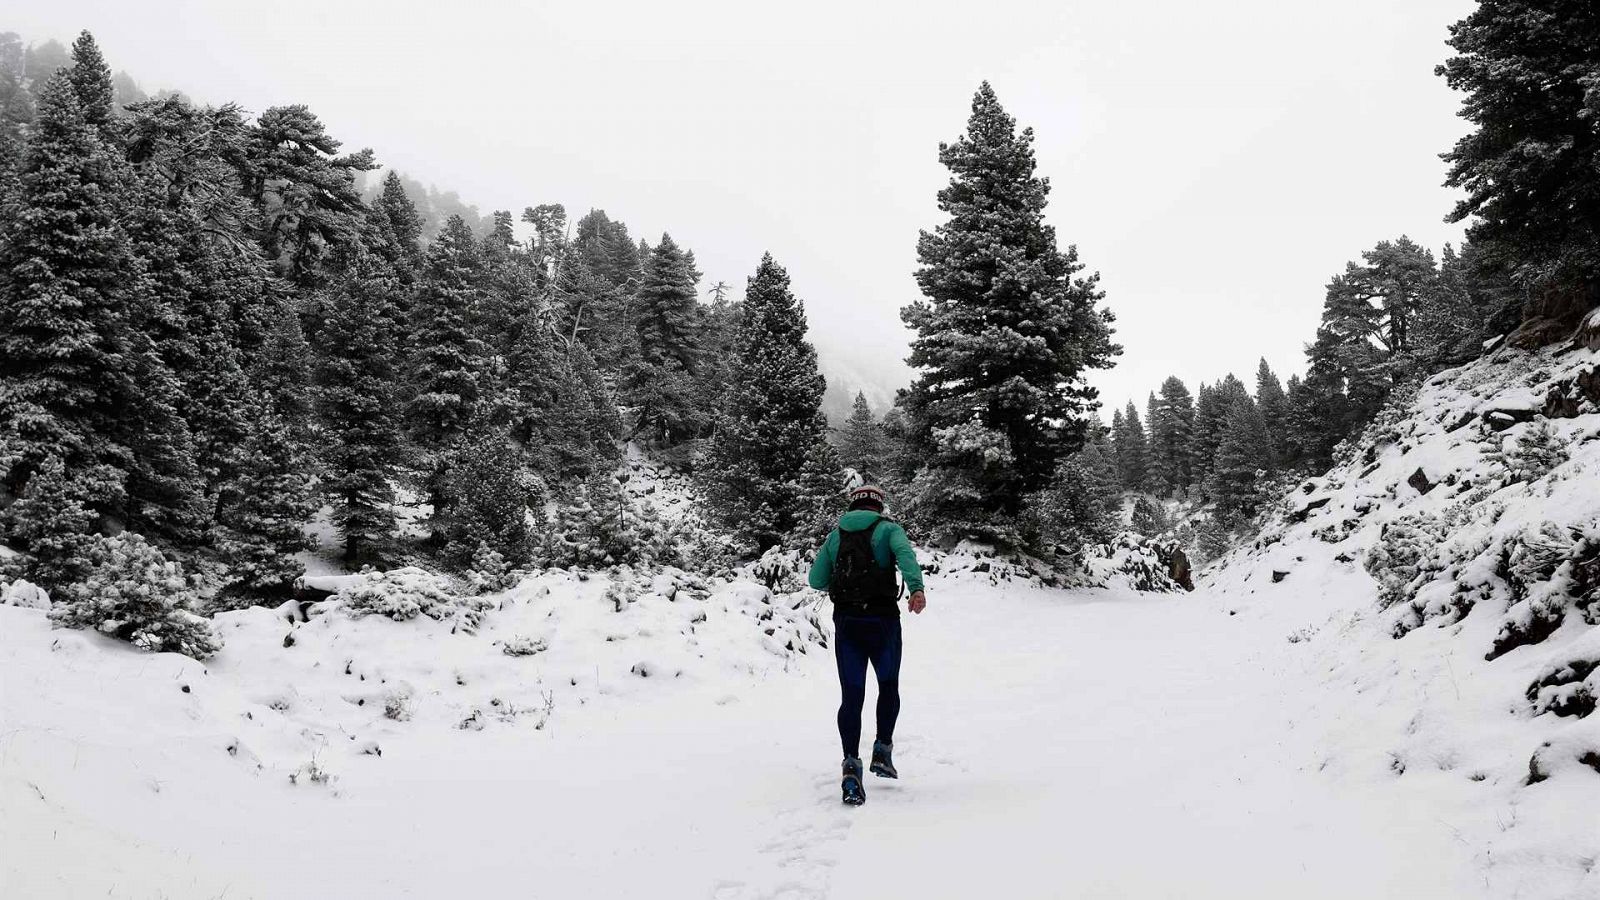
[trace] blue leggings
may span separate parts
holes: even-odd
[[[901,622],[897,616],[837,616],[835,620],[836,631],[835,648],[841,691],[841,700],[837,720],[844,754],[848,757],[859,757],[862,712],[865,696],[867,667],[870,662],[878,680],[878,695],[876,707],[877,739],[890,744],[900,706],[898,677],[902,654]]]

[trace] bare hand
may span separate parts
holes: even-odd
[[[913,613],[919,614],[926,608],[926,599],[923,591],[919,590],[912,593],[908,599],[908,610]]]

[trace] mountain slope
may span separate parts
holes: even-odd
[[[1318,686],[1302,716],[1318,733],[1314,756],[1305,760],[1340,780],[1388,772],[1399,788],[1427,798],[1474,849],[1486,880],[1504,896],[1594,896],[1599,893],[1600,717],[1591,716],[1600,681],[1600,488],[1600,351],[1569,346],[1530,353],[1507,348],[1429,380],[1412,403],[1388,411],[1326,476],[1309,480],[1272,510],[1255,545],[1235,551],[1203,577],[1243,620],[1275,625],[1300,651]]]

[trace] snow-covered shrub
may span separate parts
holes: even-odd
[[[366,572],[358,584],[344,588],[335,597],[342,601],[346,610],[355,616],[378,615],[398,621],[404,621],[423,616],[442,621],[454,617],[467,628],[476,628],[492,604],[482,598],[457,596],[450,592],[448,581],[414,566],[386,572]]]
[[[1575,611],[1591,626],[1600,620],[1600,522],[1591,522],[1581,527],[1563,528],[1549,523],[1521,532],[1507,549],[1504,569],[1513,602],[1507,610],[1489,656],[1493,658],[1517,647],[1542,641],[1562,625],[1569,610]]]
[[[1413,601],[1422,583],[1442,569],[1434,553],[1449,532],[1446,522],[1439,516],[1427,512],[1398,519],[1383,526],[1378,541],[1365,560],[1365,568],[1377,582],[1380,608],[1386,608]]]
[[[541,639],[532,638],[527,636],[518,635],[506,640],[502,645],[502,651],[506,656],[521,657],[535,655],[542,652],[548,648],[547,642]]]
[[[611,472],[595,471],[579,488],[570,500],[559,505],[547,532],[543,550],[543,563],[552,567],[602,568],[639,561],[643,539],[639,529],[639,514],[622,490],[616,476]]]
[[[136,533],[128,532],[113,537],[93,536],[83,544],[84,579],[60,589],[51,619],[62,627],[94,629],[154,652],[176,652],[201,660],[215,653],[222,646],[207,620],[191,611],[197,599],[180,565],[168,559]]]
[[[1568,460],[1570,453],[1565,440],[1547,419],[1541,419],[1535,424],[1528,425],[1514,441],[1509,438],[1498,448],[1485,455],[1504,468],[1511,483],[1537,481]]]
[[[508,589],[517,582],[511,567],[500,552],[486,543],[480,543],[469,567],[463,574],[474,594],[494,593]]]
[[[801,590],[805,585],[806,563],[800,552],[795,550],[786,551],[779,547],[768,548],[758,561],[748,567],[749,577],[775,593],[791,593]]]
[[[1186,574],[1187,560],[1182,551],[1174,542],[1146,538],[1130,532],[1123,532],[1107,544],[1097,545],[1085,553],[1083,567],[1091,582],[1101,586],[1120,581],[1135,590],[1145,592],[1172,592],[1186,589],[1175,576]]]
[[[413,703],[411,695],[408,691],[396,690],[387,694],[384,699],[384,716],[388,719],[402,722],[410,720],[413,714]]]

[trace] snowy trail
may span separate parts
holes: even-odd
[[[250,782],[239,797],[215,797],[203,785],[239,782],[197,770],[194,784],[95,802],[111,851],[103,877],[61,878],[45,896],[696,897],[727,898],[1040,897],[1471,897],[1485,894],[1467,852],[1427,810],[1407,811],[1397,791],[1358,790],[1294,768],[1292,716],[1297,673],[1274,668],[1290,657],[1258,654],[1261,641],[1200,596],[1154,598],[1107,592],[1063,593],[934,583],[929,613],[907,619],[898,783],[868,777],[868,805],[850,810],[838,804],[832,660],[813,653],[801,674],[775,674],[759,683],[701,685],[643,702],[610,702],[555,718],[549,731],[518,728],[423,733],[384,745],[384,757],[342,770],[339,796]],[[8,852],[39,854],[36,865],[68,865],[43,838]],[[7,806],[31,801],[20,789],[5,794]],[[67,814],[44,828],[74,828]]]

